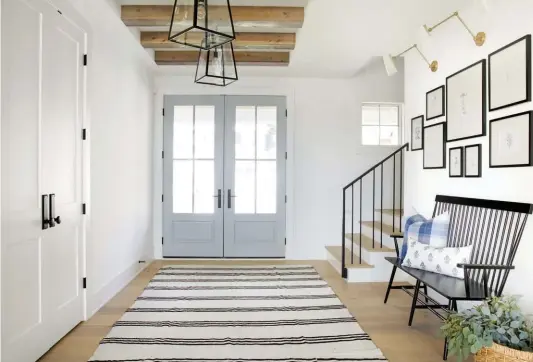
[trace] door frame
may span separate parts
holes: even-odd
[[[72,5],[68,0],[42,0],[49,3],[54,7],[62,12],[63,16],[84,33],[84,52],[90,59],[92,34],[90,25],[85,19]],[[81,142],[81,183],[82,203],[89,199],[90,185],[90,155],[89,142]],[[86,239],[87,231],[87,220],[89,216],[89,211],[86,215],[82,215],[81,230],[81,247],[79,251],[78,259],[81,264],[81,275],[86,278],[87,262],[87,243]],[[82,73],[83,80],[82,93],[82,112],[81,128],[89,130],[90,119],[88,109],[88,67],[84,67]],[[87,307],[87,289],[82,290],[82,301],[83,317],[86,321],[90,316]],[[2,269],[1,265],[3,244],[1,237],[1,224],[0,226],[0,311],[2,308],[2,297],[1,293]],[[0,90],[0,116],[2,107],[2,95]],[[0,26],[2,17],[2,7],[0,2]],[[2,340],[0,337],[0,358],[1,360]],[[2,174],[1,157],[0,159],[0,181]],[[0,70],[1,68],[1,50],[2,48],[0,43]],[[3,128],[0,125],[0,136]],[[0,71],[0,85],[2,80]],[[0,27],[0,40],[1,38],[1,25]],[[2,322],[0,312],[0,325]],[[0,194],[0,203],[1,201],[1,192]]]
[[[232,96],[282,96],[286,98],[287,115],[286,122],[287,145],[286,143],[287,157],[285,164],[286,190],[287,198],[285,220],[285,227],[287,239],[285,258],[290,259],[293,254],[290,247],[294,234],[293,222],[294,218],[294,153],[295,105],[295,90],[290,84],[259,87],[238,82],[227,88],[213,87],[195,84],[187,78],[182,77],[178,80],[167,76],[164,81],[159,82],[160,78],[155,80],[156,92],[154,96],[154,134],[153,157],[154,166],[153,181],[153,247],[155,260],[163,259],[162,247],[163,229],[163,209],[161,199],[163,192],[163,160],[162,156],[163,146],[163,127],[164,119],[162,111],[164,107],[164,96],[168,95],[177,96],[202,96],[209,95]]]

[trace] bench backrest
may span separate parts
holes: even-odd
[[[455,247],[473,245],[471,264],[498,265],[511,266],[515,257],[526,223],[529,214],[533,212],[533,204],[458,197],[453,196],[437,195],[435,199],[434,217],[448,211],[450,215],[450,225],[448,237],[448,247]],[[501,295],[510,270],[497,270],[487,271],[487,275],[483,276],[483,270],[473,270],[469,278],[481,283],[483,278],[487,278],[490,289],[497,295]]]

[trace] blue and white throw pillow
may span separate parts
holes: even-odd
[[[402,264],[404,266],[450,276],[455,278],[464,279],[464,271],[456,265],[461,264],[466,264],[471,260],[472,245],[461,247],[446,247],[438,248],[418,242],[412,238],[408,239],[409,246],[407,254]]]
[[[407,239],[411,238],[423,244],[429,245],[435,248],[441,248],[446,247],[450,222],[449,213],[446,212],[430,220],[425,219],[420,215],[416,215],[413,217],[414,221],[408,225],[406,225],[404,236],[404,240],[401,251],[400,258],[403,261],[407,253],[408,247]]]

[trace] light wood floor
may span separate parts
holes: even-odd
[[[92,355],[102,338],[106,336],[112,326],[131,305],[160,267],[167,264],[231,264],[235,265],[254,264],[312,264],[332,288],[387,358],[392,362],[433,362],[442,361],[443,340],[439,334],[439,320],[426,311],[417,310],[412,328],[407,326],[411,299],[402,291],[392,291],[388,303],[384,306],[383,299],[386,288],[386,283],[345,283],[327,261],[160,261],[156,261],[151,264],[134,280],[88,321],[81,324],[64,338],[42,358],[38,362],[86,362]]]

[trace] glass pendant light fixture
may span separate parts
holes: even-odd
[[[175,0],[169,31],[168,40],[176,43],[201,49],[208,50],[217,47],[234,40],[235,38],[234,24],[232,19],[231,8],[229,0],[224,0],[216,2],[216,6],[211,4],[214,0]]]
[[[229,42],[209,50],[200,50],[196,73],[195,83],[222,86],[226,86],[238,80],[238,77],[234,54],[233,44]]]

